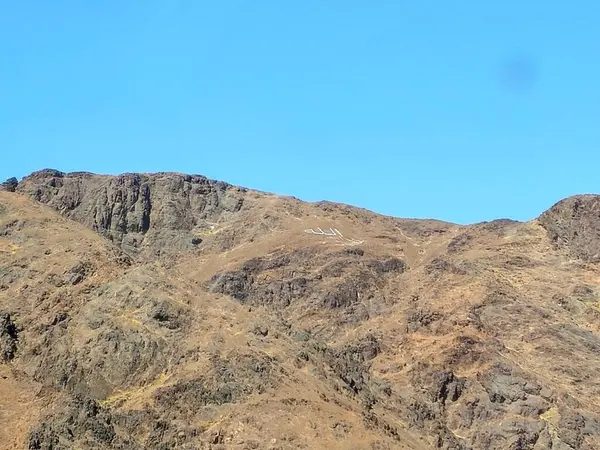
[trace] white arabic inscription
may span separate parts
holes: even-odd
[[[345,244],[350,245],[357,245],[362,244],[365,240],[359,240],[352,238],[345,238],[343,234],[336,228],[331,228],[324,230],[319,227],[316,228],[306,229],[303,232],[320,236],[327,236],[339,238],[344,241]]]

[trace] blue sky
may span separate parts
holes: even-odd
[[[554,1],[369,1],[194,0],[16,1],[0,0],[0,178],[21,177],[44,167],[107,173],[169,171],[196,173],[250,187],[315,201],[325,199],[353,204],[386,214],[404,217],[431,217],[462,223],[508,217],[528,221],[556,201],[571,194],[599,192],[600,134],[600,5],[596,0]]]

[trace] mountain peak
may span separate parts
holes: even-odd
[[[600,261],[600,195],[585,194],[568,197],[558,202],[542,214],[538,220],[548,232],[551,239],[555,246],[568,249],[572,255],[585,261],[596,262]]]

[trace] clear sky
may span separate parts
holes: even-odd
[[[211,178],[312,201],[324,199],[343,202],[402,217],[431,217],[463,223],[507,217],[528,221],[556,201],[571,194],[600,192],[600,2],[596,0],[551,1],[315,0],[296,1],[274,0],[103,0],[0,0],[0,179],[23,175],[45,167],[106,173],[172,171],[203,174]]]

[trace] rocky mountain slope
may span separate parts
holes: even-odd
[[[527,224],[504,220],[465,226],[430,220],[405,220],[380,216],[358,208],[325,202],[315,204],[240,188],[199,176],[168,173],[110,176],[42,170],[0,189],[0,447],[10,449],[227,449],[585,449],[600,447],[600,196],[569,197]]]

